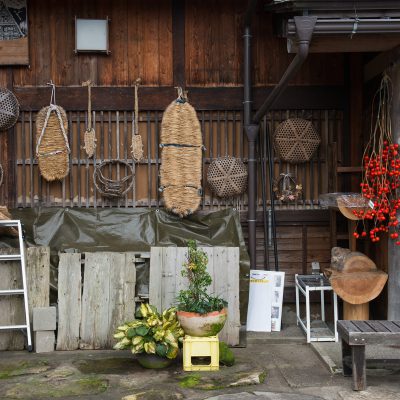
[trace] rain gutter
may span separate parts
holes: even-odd
[[[339,35],[366,34],[379,34],[400,33],[400,18],[318,18],[314,28],[313,36],[333,35],[337,36]],[[289,19],[287,23],[287,37],[294,37],[297,33],[297,28],[295,19]]]

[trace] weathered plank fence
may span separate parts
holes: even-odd
[[[110,348],[116,343],[113,337],[114,330],[118,324],[134,318],[135,304],[136,269],[135,264],[136,253],[97,252],[95,253],[66,253],[60,254],[58,283],[58,305],[59,313],[57,343],[57,350],[93,349]]]
[[[49,286],[50,272],[50,249],[47,247],[29,247],[26,251],[26,265],[27,283],[28,299],[30,320],[32,324],[32,309],[36,307],[45,307],[49,306],[50,285]],[[21,296],[0,296],[0,326],[9,325],[24,324],[25,322],[23,301]],[[0,289],[18,289],[22,288],[21,266],[19,261],[3,261],[0,265]],[[9,331],[0,331],[0,350],[22,350],[26,341],[22,332],[15,330]],[[20,249],[12,248],[1,248],[0,254],[18,254]]]
[[[202,247],[201,249],[205,251],[208,257],[208,271],[212,278],[212,284],[209,290],[210,294],[217,295],[225,299],[228,303],[228,318],[224,328],[219,335],[220,340],[224,341],[230,345],[234,346],[239,344],[240,315],[239,304],[239,248],[235,247]],[[186,288],[186,278],[182,277],[181,272],[182,264],[186,261],[187,247],[152,247],[150,255],[150,271],[149,302],[154,305],[159,309],[165,309],[175,304],[176,296],[180,290]]]

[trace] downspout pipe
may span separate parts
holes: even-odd
[[[243,62],[244,68],[244,90],[243,113],[243,119],[245,132],[248,140],[248,190],[248,212],[247,217],[249,237],[248,238],[248,243],[250,259],[250,268],[255,270],[256,266],[256,209],[253,204],[256,204],[256,175],[257,171],[256,160],[256,144],[259,127],[257,126],[249,130],[246,128],[250,125],[252,118],[252,100],[251,65],[251,21],[258,0],[250,0],[244,18],[244,32],[243,36],[244,44],[244,58]]]
[[[248,181],[248,227],[250,266],[251,269],[256,269],[256,219],[257,201],[256,197],[257,185],[256,148],[256,143],[259,132],[259,123],[285,89],[289,81],[298,71],[308,56],[310,43],[315,25],[317,21],[317,17],[313,16],[299,16],[294,18],[296,26],[297,34],[298,51],[295,57],[285,72],[277,86],[273,90],[256,113],[252,119],[248,117],[251,113],[251,104],[250,97],[246,97],[250,92],[251,83],[250,78],[250,44],[245,41],[244,78],[245,93],[244,104],[244,128],[249,142],[248,169],[249,176]],[[275,218],[274,202],[271,202],[271,208],[273,223]],[[272,186],[274,182],[270,181],[270,193],[273,193]],[[276,241],[276,235],[274,231],[273,236],[274,243]],[[275,264],[277,264],[277,255],[275,251]],[[246,108],[247,100],[250,108]],[[245,36],[247,31],[245,27]],[[273,229],[275,230],[274,222]],[[276,248],[276,242],[274,247]]]
[[[296,55],[283,75],[277,86],[275,86],[273,90],[256,113],[252,121],[253,124],[259,124],[263,117],[271,108],[275,102],[286,88],[291,78],[295,76],[308,56],[309,52],[309,48],[317,18],[316,16],[298,16],[293,18],[296,26],[298,51]]]

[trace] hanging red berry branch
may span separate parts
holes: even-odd
[[[400,186],[400,165],[399,144],[393,143],[390,117],[392,96],[392,87],[390,78],[385,74],[381,81],[380,87],[374,97],[372,106],[371,127],[371,134],[363,155],[363,177],[361,185],[362,195],[369,200],[369,209],[352,211],[358,218],[363,220],[363,226],[362,237],[367,236],[365,220],[370,220],[369,236],[372,242],[380,241],[379,233],[389,232],[390,237],[395,240],[397,245],[400,245],[399,234],[399,222],[397,218],[397,211],[400,207],[400,200],[397,195],[397,190]],[[356,238],[361,237],[357,230],[353,233]],[[376,116],[373,115],[376,109]]]

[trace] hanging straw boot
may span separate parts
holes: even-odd
[[[42,108],[38,113],[36,119],[36,139],[37,137],[36,152],[40,172],[44,179],[48,181],[61,180],[69,174],[69,157],[70,149],[67,136],[68,128],[68,122],[65,110],[61,107],[56,105],[55,96],[55,86],[52,81],[48,85],[52,86],[52,92],[49,106]]]
[[[200,205],[201,197],[202,155],[203,150],[202,137],[200,124],[195,110],[188,102],[182,88],[178,88],[178,98],[171,103],[164,112],[161,128],[160,142],[162,162],[160,170],[160,189],[163,193],[166,208],[178,215],[182,217],[186,216],[195,212]]]

